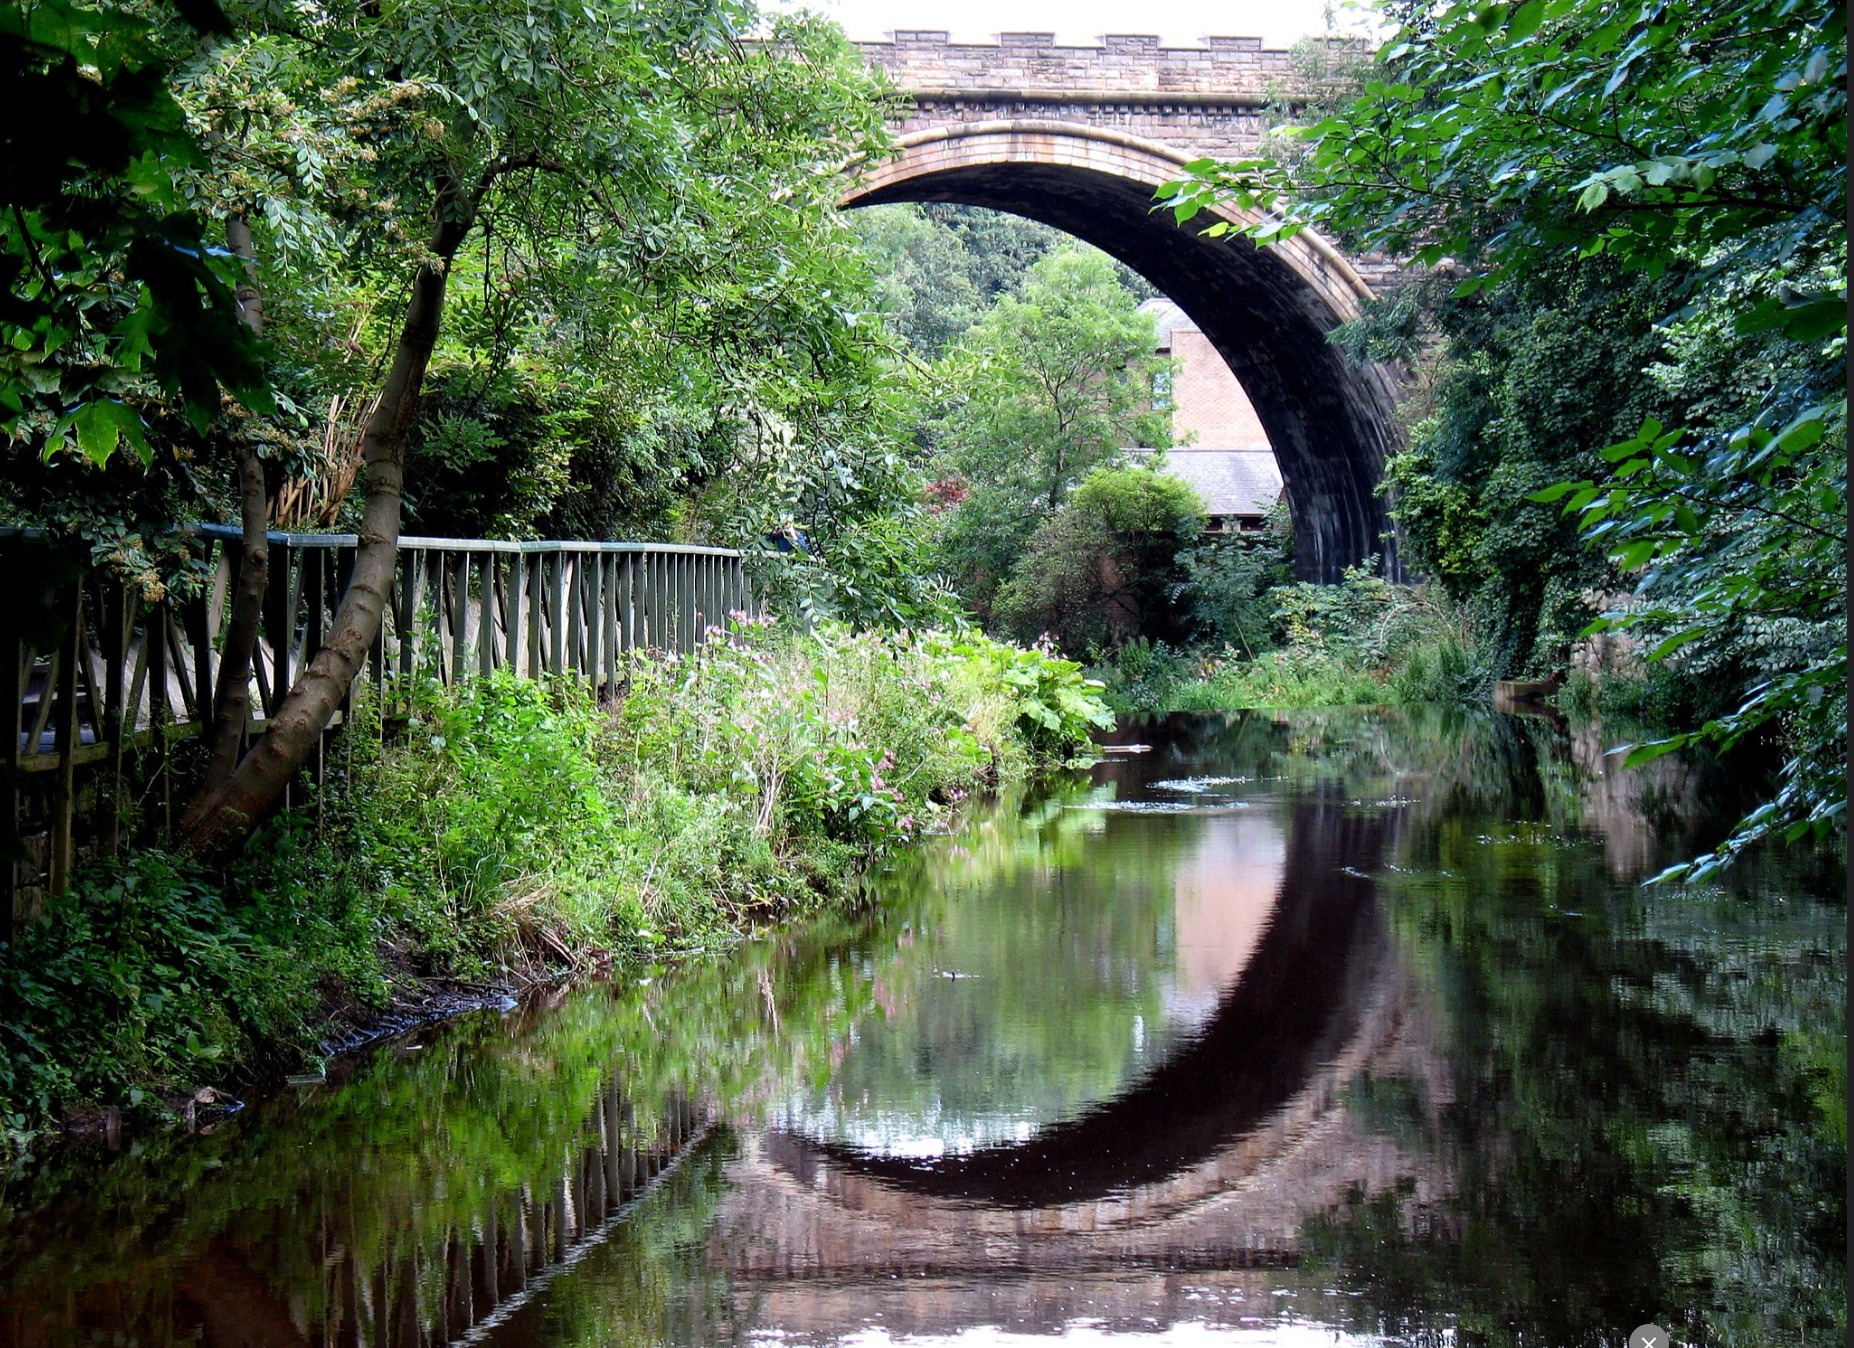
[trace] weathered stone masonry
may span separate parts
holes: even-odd
[[[1290,79],[1289,57],[1250,38],[1209,38],[1203,48],[1163,48],[1150,36],[1110,35],[1098,47],[1057,46],[1048,33],[1004,33],[996,44],[951,43],[945,31],[903,31],[861,48],[909,100],[897,119],[900,154],[859,168],[842,204],[848,207],[905,201],[948,201],[1005,210],[1043,221],[1095,244],[1145,275],[1190,314],[1245,387],[1280,461],[1296,530],[1298,566],[1308,578],[1336,579],[1343,568],[1373,553],[1391,554],[1382,503],[1374,493],[1385,454],[1396,444],[1396,372],[1350,365],[1324,337],[1397,271],[1379,258],[1351,258],[1310,232],[1263,251],[1240,239],[1207,239],[1152,209],[1154,191],[1193,159],[1241,157],[1258,147],[1270,94]],[[1216,213],[1241,222],[1233,206]]]

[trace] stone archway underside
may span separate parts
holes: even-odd
[[[1353,265],[1323,240],[1305,233],[1287,244],[1262,250],[1239,238],[1208,239],[1152,210],[1153,192],[1193,157],[1115,130],[1055,120],[1021,118],[931,126],[901,137],[899,156],[866,169],[839,203],[846,208],[901,202],[949,202],[1007,211],[1046,223],[1091,243],[1131,267],[1181,306],[1223,356],[1253,403],[1283,471],[1296,540],[1296,569],[1303,578],[1336,582],[1344,568],[1378,553],[1397,574],[1389,523],[1376,491],[1387,455],[1396,445],[1396,374],[1384,367],[1358,367],[1325,338],[1372,292]]]

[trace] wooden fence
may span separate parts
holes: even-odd
[[[0,677],[11,681],[0,697],[12,720],[0,735],[0,838],[30,843],[25,858],[0,859],[0,940],[5,938],[20,890],[64,888],[72,867],[79,767],[94,763],[86,778],[120,804],[128,759],[154,760],[137,773],[161,810],[171,810],[166,758],[177,740],[194,735],[210,717],[219,662],[218,647],[241,551],[237,530],[207,526],[198,531],[212,580],[193,594],[150,601],[100,568],[81,565],[34,531],[0,529]],[[758,613],[741,552],[670,544],[463,540],[402,538],[395,581],[382,627],[360,676],[376,683],[426,673],[450,682],[504,668],[528,675],[572,672],[598,689],[610,685],[630,651],[685,652],[734,613]],[[268,587],[252,669],[249,734],[261,732],[304,664],[318,650],[354,561],[353,535],[270,534]],[[105,810],[103,845],[118,848],[122,809]]]

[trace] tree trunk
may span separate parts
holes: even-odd
[[[193,815],[204,800],[230,777],[237,763],[248,718],[250,672],[268,577],[267,506],[262,463],[242,437],[233,449],[240,506],[242,537],[232,607],[223,640],[212,719],[204,737],[209,762],[203,779],[182,820],[183,833],[189,831]],[[240,318],[260,338],[263,330],[262,303],[250,226],[242,214],[229,217],[226,227],[229,250],[245,261],[245,280],[236,293]]]
[[[321,647],[301,673],[261,736],[224,783],[203,795],[183,825],[183,842],[196,853],[220,849],[241,841],[275,806],[287,785],[305,763],[354,679],[381,624],[394,573],[400,522],[405,443],[424,376],[439,333],[450,263],[474,224],[479,193],[467,196],[452,182],[438,193],[430,255],[413,282],[393,363],[363,435],[366,498],[352,573]]]

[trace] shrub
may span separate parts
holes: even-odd
[[[331,853],[310,854],[303,830],[288,821],[259,842],[266,861],[242,867],[230,877],[210,875],[201,865],[154,850],[86,874],[0,952],[0,981],[6,1012],[0,1024],[0,1118],[16,1139],[71,1099],[141,1104],[145,1095],[168,1091],[208,1073],[222,1080],[236,1068],[312,1050],[319,1010],[332,991],[367,1000],[379,991],[372,918]],[[318,871],[323,884],[302,882]]]
[[[1104,685],[1103,695],[1110,706],[1120,712],[1150,711],[1169,706],[1178,686],[1199,676],[1199,661],[1166,643],[1135,639],[1110,654],[1094,669]]]
[[[1187,625],[1173,600],[1186,581],[1180,555],[1195,543],[1205,524],[1202,504],[1188,484],[1145,467],[1097,469],[1071,492],[1062,507],[1042,521],[994,604],[998,618],[1026,640],[1046,633],[1069,651],[1117,645],[1138,637],[1179,640]]]
[[[1284,502],[1276,502],[1263,531],[1210,537],[1180,556],[1184,574],[1180,597],[1188,603],[1197,636],[1214,647],[1232,647],[1253,658],[1276,645],[1276,616],[1272,590],[1291,581],[1289,555],[1291,540]]]
[[[1369,564],[1348,570],[1341,585],[1291,584],[1270,591],[1283,646],[1257,654],[1227,647],[1191,658],[1161,645],[1125,647],[1103,672],[1111,700],[1122,710],[1185,711],[1463,700],[1484,694],[1488,681],[1486,659],[1464,633],[1461,621],[1441,597],[1425,589],[1394,586],[1371,573]]]

